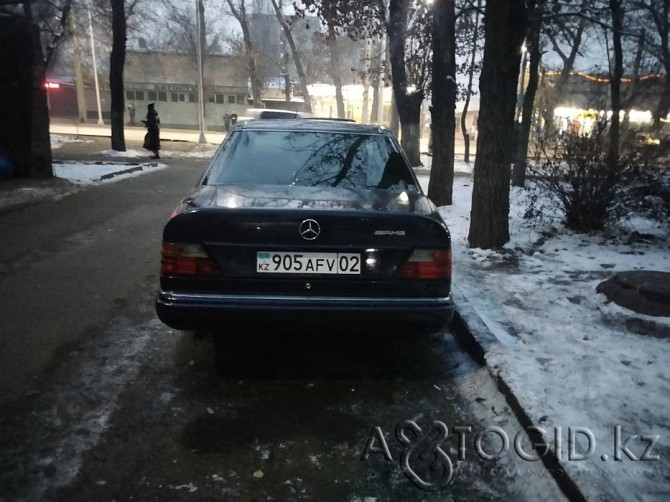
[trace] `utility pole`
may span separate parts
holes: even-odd
[[[384,82],[385,70],[387,67],[387,54],[386,33],[384,32],[381,36],[381,50],[379,70],[378,91],[379,96],[378,101],[377,122],[381,125],[383,124],[384,98]]]
[[[202,0],[196,0],[197,35],[196,52],[197,56],[198,76],[198,105],[200,134],[199,139],[199,144],[206,144],[207,142],[205,135],[204,110],[204,100],[203,79],[202,56],[201,20],[200,15],[201,9],[205,7],[202,4]]]
[[[75,80],[77,100],[79,121],[81,123],[86,123],[87,119],[87,109],[81,67],[81,53],[79,45],[75,15],[75,11],[71,11],[69,17],[71,34],[75,61]]]
[[[102,118],[102,109],[99,84],[98,77],[96,57],[92,23],[90,8],[88,8],[89,29],[91,50],[92,54],[92,59],[93,65],[96,96],[97,103],[98,121],[97,123],[100,125],[104,125],[104,122]]]
[[[365,38],[365,56],[363,82],[363,97],[362,114],[361,123],[368,123],[370,115],[369,108],[370,108],[369,97],[369,80],[371,53],[371,38]]]

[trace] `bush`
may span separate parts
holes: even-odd
[[[556,144],[552,153],[546,154],[547,160],[538,167],[530,168],[530,173],[536,180],[535,189],[550,193],[558,202],[567,227],[578,232],[586,232],[603,229],[609,218],[614,215],[614,207],[623,167],[610,165],[607,158],[607,140],[604,127],[599,127],[594,134],[587,136],[570,137]]]
[[[531,189],[530,204],[524,217],[538,221],[544,219],[557,208],[566,227],[577,232],[587,232],[603,230],[609,222],[634,214],[639,214],[660,222],[666,221],[670,215],[670,176],[663,167],[660,159],[652,160],[639,152],[633,152],[613,165],[609,162],[607,128],[600,124],[590,136],[570,137],[554,144],[552,152],[545,151],[545,162],[534,168],[530,168],[530,175],[535,181]]]
[[[618,215],[624,217],[632,213],[644,216],[659,222],[668,222],[670,218],[670,174],[660,161],[654,164],[649,164],[645,158],[643,164],[634,164],[633,167],[623,172],[620,185],[617,208]]]

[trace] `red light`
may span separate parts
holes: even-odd
[[[48,89],[58,89],[60,88],[60,84],[57,82],[46,82],[45,84],[45,88]]]
[[[165,242],[162,247],[161,274],[166,275],[204,275],[209,276],[217,274],[216,266],[199,245],[193,244],[182,244]]]
[[[437,249],[435,250],[419,250],[412,254],[400,271],[400,275],[404,278],[411,279],[447,279],[451,277],[451,251],[448,249]]]

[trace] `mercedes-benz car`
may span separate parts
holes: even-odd
[[[350,122],[309,119],[247,121],[234,125],[196,187],[181,201],[164,228],[159,291],[155,302],[159,319],[174,329],[193,330],[222,328],[232,317],[301,318],[314,315],[317,319],[344,318],[417,320],[440,325],[450,322],[454,308],[450,292],[452,267],[450,233],[434,205],[424,194],[405,155],[393,134],[384,128]]]

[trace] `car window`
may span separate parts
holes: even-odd
[[[379,135],[305,131],[266,131],[245,130],[234,132],[224,145],[223,150],[216,158],[207,178],[207,184],[213,185],[226,184],[248,184],[314,186],[418,191],[414,178],[402,155],[395,150],[389,138]]]
[[[259,119],[276,119],[293,118],[297,118],[297,112],[284,111],[264,110],[259,113]]]

